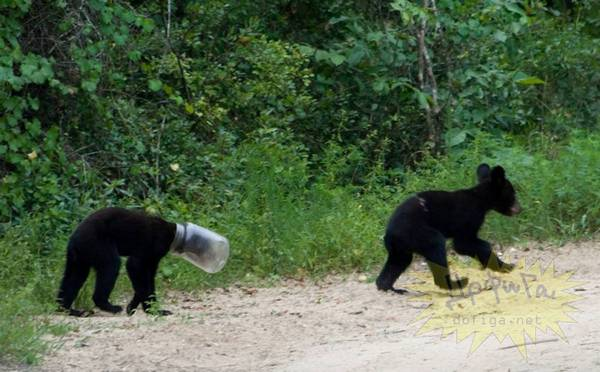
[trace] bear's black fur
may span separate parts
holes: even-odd
[[[66,266],[58,295],[58,303],[63,309],[68,310],[71,315],[82,316],[84,312],[70,308],[92,267],[97,272],[93,300],[98,308],[113,313],[121,312],[122,307],[109,303],[109,296],[115,284],[120,268],[120,256],[128,256],[126,268],[134,290],[133,298],[127,307],[127,313],[132,314],[141,302],[144,311],[148,311],[155,297],[155,277],[159,262],[168,252],[176,231],[176,224],[168,222],[158,217],[150,216],[140,212],[119,208],[104,208],[90,215],[78,226],[70,238],[67,248]],[[166,316],[170,312],[162,310],[158,313]]]
[[[503,167],[497,166],[492,169],[486,164],[481,164],[477,169],[478,184],[471,188],[452,192],[442,191],[424,191],[408,199],[395,210],[388,224],[384,239],[385,246],[388,252],[388,258],[375,283],[379,290],[393,290],[393,284],[404,270],[410,265],[414,252],[422,255],[426,260],[433,275],[435,284],[442,288],[448,289],[465,287],[468,282],[468,278],[461,278],[456,281],[451,279],[448,268],[445,246],[445,240],[452,237],[456,253],[477,258],[482,265],[496,271],[507,272],[513,269],[513,265],[502,262],[491,249],[491,245],[478,237],[478,232],[483,223],[487,212],[493,210],[508,216],[515,215],[521,211],[511,182],[505,178],[505,173]],[[404,290],[394,290],[399,293]]]

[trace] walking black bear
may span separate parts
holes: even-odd
[[[67,262],[58,295],[58,303],[64,310],[68,310],[70,315],[81,316],[86,312],[70,308],[92,267],[97,272],[93,299],[97,307],[108,312],[115,313],[122,311],[122,307],[109,303],[109,296],[114,287],[120,268],[120,256],[129,256],[127,262],[127,271],[135,292],[134,296],[127,308],[127,313],[132,314],[141,302],[144,311],[148,311],[155,298],[155,277],[159,262],[169,251],[177,230],[177,224],[168,222],[158,217],[150,216],[143,213],[120,208],[104,208],[90,215],[76,228],[69,241],[67,249]],[[169,315],[169,311],[159,309],[158,314]]]
[[[451,279],[448,268],[445,246],[445,240],[452,237],[456,253],[477,258],[483,266],[499,272],[510,272],[515,266],[502,262],[492,250],[488,242],[478,238],[478,232],[484,221],[486,213],[492,209],[509,217],[518,214],[521,210],[511,183],[505,176],[505,170],[499,165],[492,169],[486,164],[480,164],[477,169],[478,184],[471,188],[452,192],[442,191],[424,191],[408,199],[397,208],[389,221],[384,239],[385,246],[388,252],[388,258],[376,282],[377,288],[381,290],[393,290],[399,293],[406,291],[393,289],[394,283],[410,264],[414,253],[422,255],[426,260],[434,278],[434,283],[441,288],[448,289],[462,288],[467,285],[469,278]]]

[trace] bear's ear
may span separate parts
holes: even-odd
[[[505,179],[505,173],[504,169],[500,166],[497,166],[492,169],[491,174],[491,180],[493,184],[501,185],[504,183]]]
[[[488,164],[483,163],[478,166],[476,173],[479,184],[490,180],[490,168]]]

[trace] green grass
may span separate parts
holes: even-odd
[[[55,292],[55,284],[59,275],[58,269],[60,265],[58,260],[41,254],[40,236],[30,228],[23,226],[17,226],[8,230],[0,240],[0,362],[33,364],[38,361],[40,356],[50,345],[41,338],[46,334],[59,334],[67,331],[63,325],[51,323],[47,316],[55,308],[52,299]]]
[[[272,144],[248,143],[224,161],[223,168],[230,171],[208,188],[203,201],[182,200],[166,197],[143,201],[133,200],[122,201],[122,206],[140,206],[159,211],[169,220],[191,221],[208,227],[230,238],[232,253],[230,261],[222,272],[212,275],[205,274],[184,260],[168,256],[161,265],[157,282],[160,293],[169,289],[194,290],[240,282],[267,281],[284,277],[320,276],[331,272],[368,271],[379,267],[384,259],[381,237],[387,218],[398,203],[414,192],[427,189],[452,189],[470,187],[475,181],[475,167],[482,162],[503,165],[518,191],[524,212],[515,218],[507,218],[494,213],[490,214],[482,235],[495,242],[514,243],[530,240],[575,240],[596,234],[600,226],[600,173],[597,168],[600,163],[600,135],[575,134],[563,143],[544,141],[543,137],[516,141],[480,135],[464,148],[455,150],[441,158],[426,158],[416,170],[404,172],[374,172],[365,187],[341,186],[339,181],[331,182],[329,177],[319,177],[301,148],[277,146]],[[0,360],[16,363],[36,363],[49,345],[41,338],[44,334],[62,332],[64,328],[52,326],[45,317],[55,309],[54,298],[64,265],[64,251],[69,234],[80,219],[91,211],[93,207],[83,207],[60,218],[42,215],[32,216],[13,226],[6,226],[0,240]],[[130,285],[123,268],[112,298],[123,305],[131,295]],[[76,304],[81,307],[91,307],[92,278],[90,277]],[[96,206],[110,204],[94,201]]]

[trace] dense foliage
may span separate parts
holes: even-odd
[[[486,232],[503,242],[531,239],[577,238],[597,232],[600,225],[599,193],[600,135],[600,7],[592,1],[392,1],[340,0],[206,1],[4,0],[0,4],[0,358],[34,361],[43,346],[38,336],[55,329],[43,321],[31,321],[31,315],[50,313],[61,272],[66,239],[79,220],[93,209],[108,205],[141,207],[174,220],[190,220],[230,236],[233,259],[221,275],[205,276],[183,261],[170,258],[160,267],[161,286],[191,289],[249,280],[372,268],[382,262],[380,235],[389,212],[404,196],[424,188],[469,187],[475,166],[483,161],[503,164],[517,185],[526,212],[516,221],[492,217]],[[121,280],[119,291],[129,291],[126,280]],[[89,293],[80,298],[88,306]]]

